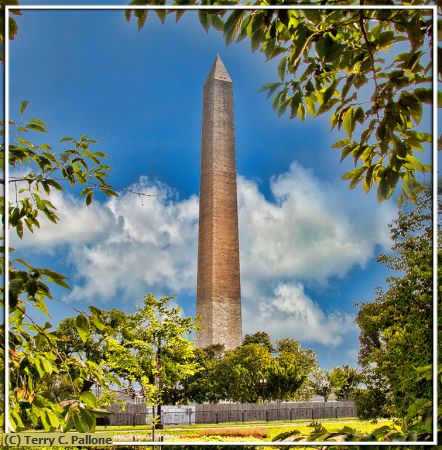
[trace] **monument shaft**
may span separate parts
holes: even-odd
[[[234,131],[233,96],[232,82],[220,58],[218,56],[204,85],[203,101],[202,146],[200,184],[199,233],[197,287],[197,314],[200,318],[200,323],[203,328],[196,333],[196,345],[202,348],[212,344],[224,344],[227,350],[237,347],[242,341],[241,302],[237,199],[236,170]]]

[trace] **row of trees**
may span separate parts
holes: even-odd
[[[355,392],[361,378],[356,370],[347,366],[323,372],[318,368],[316,354],[310,349],[304,350],[296,340],[289,338],[278,340],[274,349],[267,333],[261,332],[245,336],[243,344],[234,350],[226,352],[222,345],[213,345],[202,349],[194,348],[192,343],[185,336],[197,326],[191,317],[183,318],[178,308],[167,307],[170,297],[156,298],[150,294],[144,298],[144,304],[136,313],[128,314],[115,309],[99,312],[104,326],[98,328],[93,323],[88,337],[83,341],[77,333],[74,317],[62,320],[56,331],[60,339],[60,349],[64,354],[100,364],[105,370],[118,378],[126,390],[131,391],[140,388],[147,404],[216,403],[222,401],[245,402],[278,401],[307,399],[316,394],[324,397],[326,402],[333,392],[337,399],[349,399]],[[56,375],[47,378],[53,401],[61,402],[73,394],[66,383]]]

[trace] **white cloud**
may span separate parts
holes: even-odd
[[[259,331],[265,331],[275,339],[283,338],[289,336],[306,343],[318,343],[335,347],[341,344],[345,336],[355,332],[356,326],[352,315],[337,310],[326,312],[304,292],[304,286],[300,283],[282,283],[275,288],[273,294],[267,298],[262,297],[252,303],[248,301],[244,306],[244,333],[252,333]]]
[[[238,199],[240,228],[241,276],[245,331],[265,329],[274,337],[291,336],[336,346],[352,326],[353,318],[344,313],[325,311],[304,293],[303,284],[307,282],[325,283],[332,276],[343,276],[355,265],[364,266],[373,256],[377,245],[389,245],[388,224],[396,212],[387,204],[379,204],[368,196],[363,202],[340,181],[334,184],[321,181],[311,172],[294,162],[288,171],[271,181],[272,202],[265,198],[254,181],[238,176]],[[22,241],[14,240],[14,247],[50,252],[64,244],[63,255],[74,268],[74,289],[69,295],[69,299],[90,302],[137,302],[149,291],[167,294],[185,292],[194,295],[196,286],[198,210],[198,196],[180,200],[172,189],[159,182],[151,182],[144,177],[131,189],[146,195],[140,197],[131,193],[86,207],[81,201],[66,194],[55,193],[51,198],[57,208],[60,222],[57,226],[42,220],[42,228]]]
[[[25,232],[22,240],[18,239],[14,234],[10,234],[13,241],[13,246],[18,249],[25,247],[33,247],[45,252],[51,251],[58,245],[67,243],[72,246],[85,242],[90,242],[99,239],[103,233],[103,229],[107,229],[113,225],[114,219],[110,210],[99,203],[95,202],[86,208],[84,202],[66,193],[63,194],[57,191],[51,191],[50,200],[57,209],[56,213],[60,220],[58,224],[51,223],[41,212],[38,217],[41,227],[32,233]]]
[[[67,261],[74,266],[75,278],[76,283],[68,298],[74,300],[115,301],[116,296],[122,300],[139,301],[148,291],[162,288],[163,292],[169,294],[185,289],[195,289],[196,273],[198,210],[198,200],[196,195],[181,201],[172,199],[176,193],[167,186],[158,182],[152,183],[143,176],[138,184],[131,186],[134,191],[144,194],[140,196],[129,193],[125,193],[104,203],[94,202],[88,207],[84,207],[84,202],[67,194],[61,195],[57,192],[51,195],[51,200],[56,207],[60,222],[56,225],[41,217],[41,228],[32,234],[26,232],[22,241],[11,233],[14,248],[21,249],[32,248],[40,252],[51,253],[62,244],[62,251]]]
[[[69,297],[73,299],[92,299],[97,298],[105,300],[118,296],[123,299],[138,300],[149,291],[161,288],[168,294],[183,290],[191,290],[195,288],[196,280],[196,273],[198,210],[198,199],[194,196],[181,201],[170,200],[174,192],[161,183],[151,183],[143,177],[138,185],[133,186],[134,190],[148,196],[139,197],[128,192],[117,198],[113,198],[104,205],[112,214],[114,219],[114,225],[103,232],[104,238],[95,243],[79,246],[72,249],[70,259],[77,269],[77,274],[82,280],[82,284],[76,286]]]
[[[266,282],[280,278],[293,278],[299,280],[313,280],[323,282],[332,276],[343,276],[355,265],[364,266],[373,255],[376,245],[386,246],[390,243],[387,225],[394,216],[395,210],[388,204],[379,204],[369,197],[358,203],[353,192],[340,181],[339,184],[326,183],[316,178],[313,173],[294,162],[290,167],[289,171],[272,180],[271,189],[276,202],[266,200],[255,183],[242,177],[239,178],[239,208],[241,263],[242,277],[245,289],[259,281]]]

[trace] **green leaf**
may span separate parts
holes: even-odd
[[[240,30],[244,15],[246,11],[238,10],[233,10],[227,19],[224,26],[224,38],[227,45],[233,42],[233,41]]]
[[[34,118],[30,118],[28,121],[28,123],[32,123],[40,126],[44,128],[47,128],[47,125],[42,121],[38,119]]]
[[[46,408],[44,408],[40,416],[40,419],[45,431],[49,431],[53,430],[53,428],[48,417]]]
[[[377,439],[375,440],[379,440],[388,433],[392,431],[391,427],[387,425],[383,425],[385,426],[382,426],[373,430],[372,435]]]
[[[347,80],[344,85],[342,91],[342,100],[345,100],[346,97],[350,88],[352,87],[355,76],[353,73],[352,75],[348,76]]]
[[[327,104],[335,92],[337,83],[335,80],[325,91],[323,97],[323,103],[326,104]]]
[[[49,312],[46,305],[45,301],[41,300],[42,299],[37,299],[34,304],[35,304],[35,307],[41,311],[46,315],[49,315]]]
[[[138,19],[137,22],[138,31],[139,31],[143,28],[147,18],[148,12],[147,10],[136,10],[135,9],[134,14],[137,18]]]
[[[80,393],[80,400],[85,403],[88,407],[93,407],[97,406],[97,401],[95,396],[92,392],[88,391],[87,391]]]
[[[263,40],[265,32],[263,30],[259,29],[252,35],[251,40],[251,48],[252,52],[255,52],[260,46]]]
[[[343,125],[344,129],[349,137],[351,137],[353,132],[355,128],[356,122],[354,116],[354,111],[352,107],[348,108],[343,117]]]
[[[298,113],[298,109],[299,105],[301,102],[302,96],[300,92],[296,92],[298,93],[295,93],[291,100],[291,105],[290,103],[291,111],[291,118],[296,117],[296,116]]]
[[[60,280],[64,280],[68,278],[67,277],[57,272],[47,268],[40,268],[38,269],[40,273],[45,275],[49,277],[51,281],[56,282]]]
[[[47,132],[47,130],[46,128],[34,123],[28,123],[25,127],[26,129],[31,130],[42,133]]]
[[[419,124],[421,121],[423,113],[423,108],[422,103],[418,103],[414,109],[410,111],[410,114],[416,125],[420,125]]]
[[[164,23],[166,18],[167,12],[164,10],[156,9],[155,12],[157,16],[160,20],[163,25]]]
[[[268,91],[267,96],[268,99],[276,90],[276,89],[282,85],[284,84],[280,82],[272,82],[264,85],[257,91],[259,92]]]
[[[97,329],[101,331],[105,329],[105,325],[99,316],[95,315],[90,316],[90,320]]]
[[[301,120],[305,121],[305,109],[303,103],[301,102],[298,107],[297,113]]]
[[[340,162],[341,162],[352,152],[354,148],[353,145],[351,145],[344,147],[342,150]]]
[[[90,430],[89,429],[87,422],[83,421],[78,413],[73,416],[73,419],[76,430],[80,432],[81,433],[85,433]]]
[[[279,63],[278,66],[278,72],[279,78],[280,78],[282,82],[284,79],[287,63],[287,57],[283,57]]]
[[[393,42],[394,38],[394,32],[392,31],[386,31],[382,33],[379,36],[377,40],[377,44],[381,47],[384,47],[388,45]]]
[[[84,314],[79,314],[76,318],[75,322],[76,328],[82,341],[85,343],[90,333],[89,322],[87,318]]]
[[[178,22],[180,18],[184,15],[185,11],[186,10],[177,10],[176,13],[176,23]]]
[[[431,401],[425,398],[421,398],[416,400],[413,404],[411,404],[408,410],[407,415],[408,418],[415,418],[422,409],[431,405]]]
[[[313,118],[316,115],[314,95],[310,95],[310,96],[305,97],[305,101],[306,105],[308,111]]]
[[[382,172],[377,191],[377,197],[379,201],[383,201],[390,198],[396,186],[400,176],[399,172],[395,172],[389,167],[388,167]]]
[[[415,171],[419,171],[423,173],[432,171],[431,170],[431,166],[421,163],[414,155],[408,154],[406,157],[407,162],[406,166]]]
[[[89,191],[86,197],[86,205],[89,206],[92,202],[93,197],[94,195],[94,191],[90,190],[92,191]]]
[[[22,239],[23,235],[23,222],[21,221],[19,221],[16,226],[16,232],[20,239]]]
[[[62,186],[59,183],[52,179],[47,179],[46,182],[49,186],[54,187],[56,190],[61,191],[63,190]]]
[[[350,183],[350,189],[354,189],[356,186],[361,180],[363,176],[363,173],[368,169],[366,168],[368,167],[365,166],[361,167],[352,171],[352,180]]]
[[[198,14],[199,20],[206,32],[208,32],[211,24],[211,18],[209,14],[205,11],[201,9],[199,11],[198,9]]]
[[[88,307],[92,314],[99,315],[101,315],[102,311],[94,306],[93,307],[92,305]]]
[[[345,138],[336,142],[332,145],[332,148],[338,148],[343,147],[351,142],[351,139],[349,138]]]
[[[50,424],[52,430],[53,429],[54,430],[58,428],[60,424],[60,422],[58,418],[54,412],[47,408],[45,410],[46,416]]]
[[[414,93],[421,102],[428,104],[432,104],[433,100],[433,92],[431,88],[419,88],[414,91]]]
[[[43,363],[41,359],[37,357],[34,361],[35,368],[36,368],[38,373],[41,379],[46,373],[46,371]]]
[[[20,114],[24,114],[25,111],[29,103],[27,100],[23,100],[20,104],[19,110]]]
[[[93,414],[91,414],[88,410],[84,409],[80,409],[80,413],[82,425],[90,432],[94,432],[95,430],[96,420]]]
[[[32,270],[33,268],[33,266],[32,266],[24,260],[19,258],[14,260],[16,261],[14,262],[18,262],[24,265],[28,268]]]
[[[354,113],[354,120],[362,124],[364,123],[365,114],[363,108],[360,106],[359,106]]]
[[[223,31],[224,29],[224,23],[222,19],[217,15],[212,15],[211,18],[211,23],[213,27],[219,31]]]
[[[102,417],[107,416],[112,414],[112,411],[100,408],[88,408],[88,411],[94,414],[94,416],[98,417]]]
[[[11,409],[10,415],[10,419],[11,425],[14,431],[16,431],[20,430],[24,428],[24,425],[22,420],[19,414],[15,409]]]
[[[109,189],[106,189],[102,188],[101,191],[103,193],[107,196],[113,196],[118,197],[118,194],[116,192]]]

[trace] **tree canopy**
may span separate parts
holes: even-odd
[[[203,369],[185,381],[184,386],[184,394],[188,401],[201,403],[206,402],[215,403],[221,401],[246,402],[251,403],[265,401],[285,401],[295,399],[308,380],[309,375],[317,366],[316,354],[310,349],[303,349],[298,342],[291,338],[281,339],[276,342],[276,349],[272,347],[270,336],[264,332],[258,332],[252,335],[246,335],[241,346],[226,352],[219,346],[211,346],[205,349],[198,349],[198,357]]]
[[[403,417],[416,399],[432,399],[432,382],[418,374],[432,364],[433,346],[433,315],[432,232],[433,234],[431,205],[432,195],[428,189],[419,194],[416,205],[408,207],[399,213],[398,217],[391,226],[392,248],[393,254],[384,254],[377,258],[379,262],[386,265],[394,274],[387,279],[388,287],[384,290],[378,289],[374,301],[362,303],[356,320],[360,328],[360,344],[359,361],[365,374],[364,381],[368,389],[365,399],[360,402],[366,416],[374,415],[379,416],[382,412]],[[373,404],[373,399],[377,399],[378,404]],[[440,266],[437,275],[441,276]],[[440,240],[440,232],[438,228],[438,235]]]

